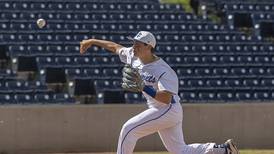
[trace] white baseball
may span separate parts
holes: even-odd
[[[46,25],[46,21],[43,19],[38,19],[36,23],[38,24],[36,25],[40,28],[42,28]]]

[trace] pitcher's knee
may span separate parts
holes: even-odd
[[[120,138],[123,140],[132,141],[136,141],[138,140],[138,136],[135,129],[133,129],[135,128],[131,126],[133,125],[125,123],[122,128],[120,134]]]

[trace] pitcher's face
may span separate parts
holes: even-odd
[[[141,56],[145,54],[143,53],[150,50],[150,49],[149,45],[146,44],[142,42],[138,41],[134,41],[133,48],[134,52],[134,56],[139,57],[143,57]]]

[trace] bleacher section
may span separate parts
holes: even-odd
[[[255,101],[268,101],[274,99],[274,44],[264,39],[261,32],[253,35],[249,35],[237,29],[233,21],[226,24],[216,24],[208,19],[185,12],[182,6],[174,4],[161,4],[157,1],[135,0],[40,0],[0,0],[0,60],[5,59],[8,64],[0,70],[0,104],[37,104],[74,103],[78,102],[87,103],[139,103],[145,101],[142,95],[123,91],[120,86],[122,65],[118,56],[114,56],[100,48],[93,47],[84,55],[79,55],[79,42],[84,39],[93,38],[110,40],[129,47],[132,43],[125,38],[128,36],[132,36],[141,30],[151,31],[157,38],[156,54],[169,63],[179,76],[180,89],[179,94],[183,102],[222,102]],[[264,2],[240,2],[222,0],[218,5],[229,20],[230,14],[248,12],[254,20],[254,29],[258,29],[256,22],[267,20],[273,22],[272,13],[274,9],[274,2],[270,1]],[[39,29],[35,23],[38,18],[46,18],[47,24],[45,28]],[[29,79],[20,78],[20,72],[28,72],[36,74]]]

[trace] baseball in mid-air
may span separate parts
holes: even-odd
[[[36,25],[40,28],[42,28],[46,25],[46,21],[45,20],[40,18],[41,19],[38,19],[36,23],[38,24]]]

